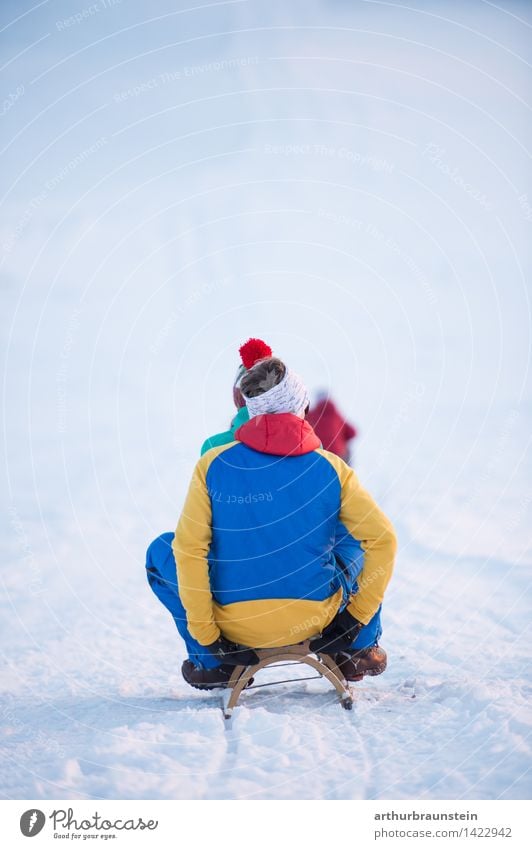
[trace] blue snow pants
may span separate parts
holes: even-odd
[[[162,534],[151,543],[147,551],[146,568],[149,585],[157,597],[169,611],[173,618],[179,633],[185,643],[189,658],[197,667],[208,669],[217,667],[221,663],[209,651],[192,637],[188,629],[186,613],[180,598],[177,580],[176,566],[172,548],[173,533],[168,532]],[[376,644],[382,632],[381,623],[381,607],[361,631],[352,645],[351,649],[359,649],[368,647]]]

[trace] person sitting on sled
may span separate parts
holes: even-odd
[[[310,639],[312,651],[333,656],[348,680],[360,680],[365,674],[378,675],[386,668],[386,654],[380,646],[380,605],[393,568],[397,540],[390,522],[359,483],[354,472],[338,456],[326,451],[304,417],[309,403],[307,391],[299,377],[275,356],[260,360],[243,375],[240,386],[250,419],[236,430],[233,441],[210,449],[197,462],[175,535],[163,534],[152,543],[147,554],[147,574],[152,589],[172,615],[190,655],[181,668],[188,684],[204,690],[226,685],[235,665],[250,665],[258,659],[253,649],[289,645]]]

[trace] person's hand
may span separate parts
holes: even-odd
[[[227,640],[223,637],[221,637],[213,643],[205,647],[226,666],[253,666],[259,662],[258,655],[252,649],[238,645]]]
[[[364,625],[354,618],[346,608],[335,615],[331,623],[325,628],[320,637],[316,637],[310,641],[310,648],[312,652],[317,653],[321,652],[332,655],[349,649]]]

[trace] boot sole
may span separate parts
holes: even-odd
[[[223,689],[227,689],[228,683],[208,684],[203,684],[193,683],[184,679],[188,685],[195,689],[204,691],[208,690]]]
[[[357,682],[363,680],[364,677],[367,676],[373,677],[382,674],[386,669],[387,664],[382,664],[381,666],[370,669],[362,673],[348,677],[345,679],[350,682]]]
[[[209,684],[195,683],[189,681],[183,676],[184,679],[187,684],[195,689],[203,691],[221,689],[228,689],[228,682],[213,683]],[[247,684],[245,688],[250,687],[254,680],[252,677]]]

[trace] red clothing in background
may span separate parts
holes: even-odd
[[[323,448],[336,454],[346,461],[349,460],[349,443],[357,434],[357,430],[342,417],[332,400],[326,399],[317,403],[307,414],[307,419],[322,443]]]

